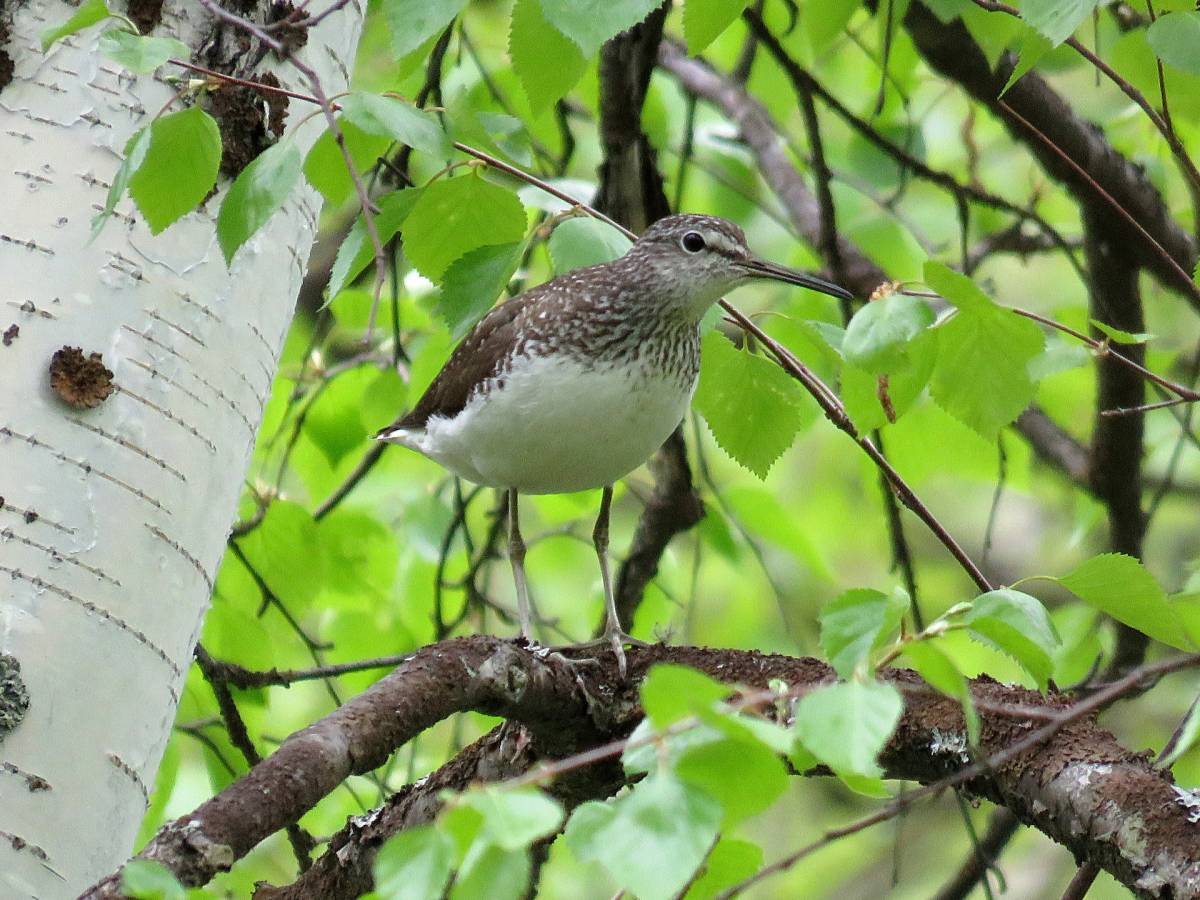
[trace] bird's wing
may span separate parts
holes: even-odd
[[[473,392],[488,379],[498,374],[506,361],[507,351],[517,343],[518,319],[529,320],[523,313],[548,298],[542,287],[532,289],[493,308],[456,347],[443,367],[413,409],[375,435],[381,438],[398,429],[420,429],[434,416],[452,417],[465,407]]]

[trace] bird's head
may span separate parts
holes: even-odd
[[[755,280],[770,279],[804,287],[839,298],[852,299],[852,295],[845,289],[816,277],[760,259],[751,252],[741,228],[726,219],[703,215],[674,215],[660,219],[648,227],[625,256],[629,263],[645,272],[665,294],[685,305],[689,313],[698,320],[711,305],[727,292]]]

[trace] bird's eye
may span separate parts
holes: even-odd
[[[706,245],[705,241],[702,235],[695,231],[689,231],[683,237],[681,242],[684,249],[690,253],[697,253],[703,250]]]

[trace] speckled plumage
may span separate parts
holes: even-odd
[[[613,483],[641,464],[662,444],[685,415],[698,379],[700,348],[699,324],[706,311],[725,293],[756,278],[772,278],[847,297],[840,288],[751,256],[740,227],[716,217],[680,215],[654,222],[621,259],[568,273],[495,307],[468,333],[412,410],[378,433],[376,438],[415,449],[472,482],[508,489],[510,547],[523,635],[529,636],[530,618],[517,513],[518,493],[562,493],[604,487],[594,538],[602,572],[608,615],[606,636],[624,667],[622,642],[630,639],[620,630],[607,565],[607,523]]]

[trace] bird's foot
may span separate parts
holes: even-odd
[[[617,661],[620,678],[624,680],[627,675],[627,661],[624,649],[626,645],[643,648],[651,646],[651,644],[636,638],[618,629],[607,630],[601,637],[589,641],[553,648],[557,651],[578,651],[610,647]],[[582,657],[576,661],[582,662],[586,660],[594,664],[598,664],[598,660],[594,657]]]

